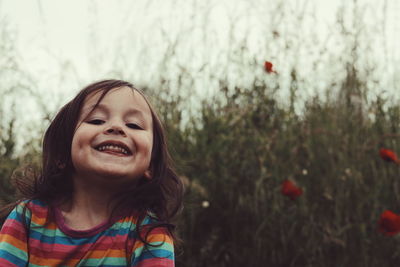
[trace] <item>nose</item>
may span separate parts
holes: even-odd
[[[112,126],[108,127],[105,131],[105,134],[112,134],[126,136],[126,135],[122,128],[117,126]]]

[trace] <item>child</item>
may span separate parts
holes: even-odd
[[[174,266],[174,225],[169,222],[181,208],[183,187],[181,181],[173,170],[171,160],[168,153],[162,124],[144,94],[127,82],[116,80],[106,80],[89,85],[61,109],[45,133],[43,144],[43,164],[41,172],[30,186],[26,181],[17,183],[25,198],[10,206],[8,211],[12,210],[3,224],[0,234],[0,266]]]

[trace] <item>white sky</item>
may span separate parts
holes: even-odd
[[[118,0],[114,1],[86,0],[30,0],[0,0],[0,23],[6,22],[11,31],[16,34],[16,51],[19,63],[34,85],[32,89],[45,101],[47,110],[54,112],[82,87],[93,81],[108,78],[124,78],[140,86],[160,87],[160,79],[168,79],[171,90],[178,81],[175,74],[184,70],[192,79],[184,80],[181,93],[189,95],[207,95],[218,89],[217,81],[209,77],[220,77],[240,86],[248,86],[256,78],[272,83],[279,82],[283,88],[287,87],[291,68],[296,68],[300,79],[304,79],[305,88],[301,95],[306,97],[327,86],[322,77],[343,76],[342,66],[329,64],[333,59],[343,57],[341,49],[345,46],[340,39],[334,37],[338,30],[334,25],[338,7],[345,3],[345,26],[350,24],[352,16],[351,1],[333,0],[293,0],[289,1],[257,0]],[[396,0],[377,1],[358,0],[359,10],[365,12],[364,20],[365,28],[372,34],[365,41],[361,40],[363,49],[369,50],[368,55],[361,63],[375,71],[366,74],[372,81],[377,80],[382,85],[376,90],[385,90],[394,93],[398,86],[395,74],[399,72],[400,42],[398,37],[400,29],[400,3]],[[34,110],[38,108],[32,101],[17,108],[28,115],[31,121],[40,120],[42,115]],[[276,77],[266,76],[261,67],[265,59],[272,61],[280,76]],[[245,36],[246,49],[239,55],[234,53]],[[176,49],[174,56],[165,57],[175,41]],[[279,14],[275,12],[280,2],[284,3]],[[306,18],[301,22],[296,19],[299,15]],[[230,35],[232,24],[236,27]],[[283,96],[288,93],[282,89]]]
[[[270,5],[270,1],[254,1],[254,5],[245,3],[250,1],[158,1],[141,0],[131,1],[98,1],[76,0],[63,1],[57,0],[38,0],[34,1],[14,0],[3,0],[0,13],[18,34],[17,45],[22,64],[36,79],[40,83],[41,87],[60,76],[60,63],[70,62],[76,70],[79,80],[84,84],[90,81],[102,78],[104,74],[113,69],[111,57],[115,56],[115,49],[118,43],[128,36],[129,40],[135,40],[123,56],[137,59],[137,54],[146,47],[150,50],[149,61],[156,57],[160,57],[159,30],[162,26],[166,34],[172,37],[181,31],[197,29],[185,29],[184,25],[188,22],[191,10],[196,2],[208,4],[197,4],[202,13],[206,13],[205,8],[209,8],[209,16],[206,21],[215,32],[217,36],[224,34],[231,18],[243,14],[249,15],[262,23],[252,24],[251,27],[256,26],[262,28],[269,19],[265,20],[255,17],[261,15],[256,5],[260,5],[262,9],[268,10],[265,6]],[[315,1],[320,19],[321,25],[331,23],[335,15],[332,11],[340,1],[326,1],[321,5],[321,1]],[[96,59],[100,62],[101,66],[92,64]],[[148,83],[145,77],[140,83]],[[134,70],[140,73],[140,67]],[[243,29],[246,33],[249,29]],[[321,27],[322,31],[327,28]]]
[[[163,27],[166,35],[173,36],[185,29],[184,25],[189,23],[190,15],[199,20],[198,27],[202,18],[196,18],[194,14],[190,14],[194,8],[204,15],[209,9],[205,24],[210,25],[217,35],[223,35],[229,23],[229,19],[236,16],[240,19],[255,19],[252,24],[246,24],[242,30],[248,33],[249,28],[257,27],[262,28],[268,27],[269,18],[261,18],[263,8],[266,17],[271,16],[267,6],[276,1],[261,0],[257,1],[232,0],[228,1],[183,1],[175,0],[155,1],[143,0],[127,1],[71,0],[67,1],[55,0],[38,0],[34,1],[14,0],[0,0],[0,14],[18,34],[17,47],[20,54],[22,64],[26,69],[34,74],[38,81],[48,81],[59,75],[59,63],[70,62],[76,70],[79,79],[84,84],[95,79],[101,79],[104,74],[109,72],[115,67],[106,64],[113,61],[106,58],[115,56],[115,51],[110,51],[118,47],[118,42],[124,43],[124,38],[136,41],[130,44],[131,48],[126,51],[121,51],[124,57],[136,57],[146,46],[151,52],[149,62],[161,51],[159,44],[159,29]],[[298,11],[304,7],[307,12],[311,12],[314,5],[318,23],[312,27],[319,27],[318,33],[324,34],[328,29],[328,25],[334,22],[336,8],[343,2],[339,0],[321,1],[302,1],[295,0],[282,2],[291,2],[293,7]],[[382,2],[387,2],[390,9],[394,11],[400,7],[395,0]],[[359,2],[361,6],[375,1],[364,0]],[[102,66],[92,65],[96,57]],[[392,18],[387,18],[396,21],[396,12],[392,12]],[[393,51],[398,58],[400,52]],[[399,25],[389,24],[390,28],[395,25],[399,29]],[[139,83],[145,83],[150,81],[143,80]],[[140,67],[134,70],[140,73]],[[188,29],[194,31],[197,29]]]

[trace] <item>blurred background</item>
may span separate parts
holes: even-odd
[[[0,206],[15,200],[15,190],[10,181],[16,168],[27,164],[40,165],[40,150],[43,133],[57,111],[83,87],[92,82],[109,78],[128,80],[148,94],[165,123],[171,150],[180,174],[186,185],[185,210],[177,221],[184,244],[177,254],[176,266],[400,266],[399,240],[397,236],[386,236],[378,231],[378,222],[383,211],[390,210],[399,215],[399,166],[393,162],[386,162],[378,155],[381,147],[399,152],[400,124],[399,86],[400,56],[400,2],[393,0],[333,0],[329,1],[305,0],[168,0],[106,1],[92,0],[50,1],[0,0]],[[287,179],[301,189],[295,197],[288,195],[281,185]],[[266,61],[273,64],[273,69],[264,67]]]

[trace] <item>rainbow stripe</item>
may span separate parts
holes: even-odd
[[[58,215],[45,225],[46,220],[50,207],[38,200],[20,202],[10,214],[1,228],[0,237],[0,266],[26,266],[29,261],[29,266],[152,266],[167,267],[174,266],[174,250],[173,241],[165,229],[157,228],[149,233],[147,240],[152,246],[145,247],[137,238],[136,230],[136,220],[134,216],[130,216],[122,218],[113,223],[101,225],[88,230],[79,231],[68,228]],[[148,215],[141,225],[148,225],[156,221]],[[27,206],[25,222],[23,222],[23,206]],[[25,225],[30,225],[29,235],[27,234]]]

